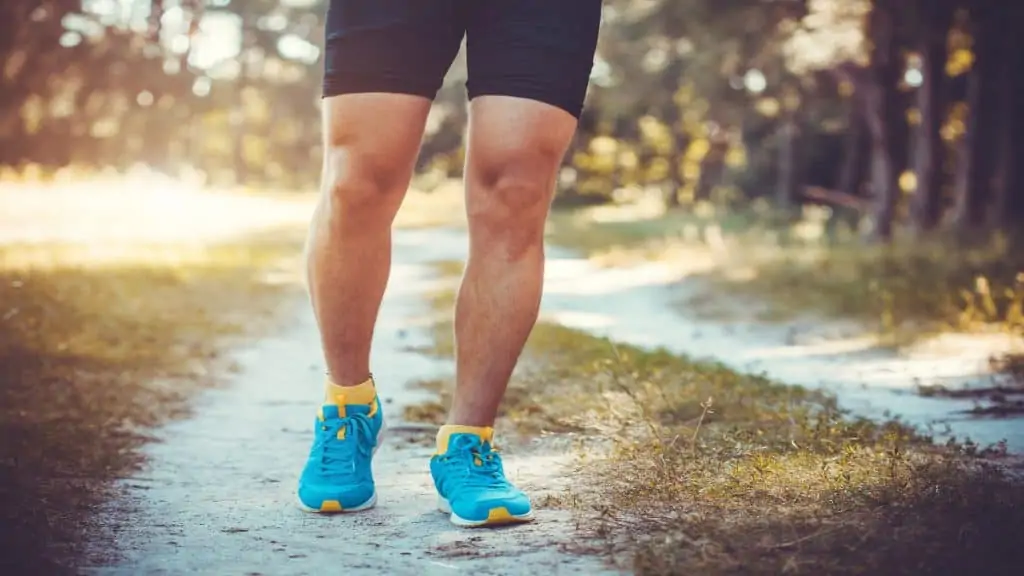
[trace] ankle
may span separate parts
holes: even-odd
[[[436,439],[437,454],[445,454],[448,450],[448,444],[451,437],[457,434],[469,434],[474,435],[480,438],[481,442],[486,442],[493,443],[494,437],[494,431],[493,427],[487,426],[476,426],[453,424],[444,424],[438,431]]]
[[[340,385],[328,379],[325,384],[325,391],[324,404],[337,405],[367,405],[372,403],[377,395],[374,381],[372,375],[368,375],[367,377],[356,384],[344,384]]]

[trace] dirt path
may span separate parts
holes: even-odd
[[[380,500],[374,511],[326,518],[301,512],[294,504],[295,481],[308,449],[314,404],[321,391],[323,368],[316,330],[306,302],[293,302],[295,319],[290,329],[260,341],[237,355],[241,369],[230,386],[203,394],[197,399],[194,417],[171,424],[155,433],[159,440],[147,447],[148,468],[121,483],[124,496],[103,511],[100,522],[109,538],[97,540],[86,574],[245,574],[292,575],[343,571],[349,574],[589,574],[606,573],[599,559],[570,555],[560,549],[573,535],[571,520],[564,512],[540,509],[536,523],[504,530],[474,531],[455,529],[436,509],[427,466],[433,430],[401,423],[402,407],[423,400],[405,386],[408,381],[441,375],[452,367],[409,350],[428,344],[426,309],[421,299],[432,283],[425,263],[460,250],[458,236],[424,244],[432,233],[408,231],[397,234],[394,272],[376,335],[374,363],[390,431],[374,463]],[[567,461],[558,454],[521,450],[507,454],[506,465],[511,476],[538,500],[563,488],[566,477],[560,464]],[[111,560],[107,550],[111,538],[119,558]]]

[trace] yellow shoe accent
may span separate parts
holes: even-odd
[[[500,524],[504,523],[515,522],[517,519],[511,515],[505,507],[499,507],[490,510],[487,517],[486,523],[491,524]]]
[[[341,405],[341,402],[360,405],[371,405],[374,401],[377,394],[372,376],[365,381],[355,386],[340,386],[328,380],[325,386],[325,393],[324,404],[333,405]],[[343,396],[343,400],[339,399],[339,396]]]
[[[322,502],[320,508],[320,512],[343,512],[343,509],[339,502],[335,500],[326,500]]]
[[[437,454],[443,454],[447,452],[449,439],[453,434],[470,434],[478,436],[482,442],[488,442],[493,444],[494,434],[494,429],[491,427],[483,427],[459,425],[442,425],[438,431],[436,444],[437,448]]]

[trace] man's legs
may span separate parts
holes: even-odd
[[[422,97],[400,94],[344,94],[324,100],[325,153],[321,194],[311,224],[306,248],[308,287],[320,331],[328,372],[323,405],[317,417],[317,436],[298,486],[299,505],[312,512],[337,512],[361,510],[375,505],[376,494],[370,467],[372,452],[378,443],[384,420],[369,369],[370,345],[378,311],[391,269],[391,225],[408,185],[430,102]]]
[[[493,450],[493,424],[508,381],[537,318],[543,282],[544,261],[543,230],[561,162],[575,130],[591,70],[601,14],[601,0],[474,0],[467,20],[469,81],[471,104],[466,173],[466,195],[471,250],[456,305],[457,384],[447,425],[438,434],[437,453],[430,463],[443,508],[457,525],[478,526],[528,520],[533,516],[529,499],[505,479],[500,457]]]
[[[380,305],[389,276],[391,260],[391,225],[408,187],[430,104],[425,98],[401,94],[347,94],[324,99],[325,154],[321,195],[311,224],[307,245],[307,266],[309,291],[320,330],[329,378],[339,386],[352,386],[363,382],[370,377],[369,361],[371,340]]]
[[[376,319],[390,272],[392,223],[409,184],[431,101],[457,51],[464,30],[452,2],[412,0],[332,0],[328,13],[324,113],[324,154],[322,191],[307,241],[307,267],[310,296],[320,330],[328,373],[323,404],[316,419],[314,443],[299,481],[298,496],[303,509],[322,512],[356,511],[370,507],[377,501],[371,470],[372,453],[378,445],[383,419],[369,367],[370,347]]]
[[[471,104],[466,173],[466,195],[470,242],[469,257],[457,299],[455,316],[457,383],[448,423],[473,426],[492,426],[509,380],[527,338],[536,321],[540,304],[544,270],[544,227],[561,161],[576,127],[576,119],[558,108],[530,99],[488,95],[475,98]]]

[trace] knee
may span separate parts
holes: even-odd
[[[542,244],[545,222],[554,190],[560,158],[535,150],[507,154],[491,161],[474,167],[475,175],[470,184],[467,202],[467,211],[471,228],[490,241],[507,244],[511,252],[521,253],[533,246]]]
[[[347,146],[338,146],[328,150],[325,159],[322,198],[333,218],[356,219],[365,222],[380,219],[390,222],[399,206],[409,183],[404,173],[408,171],[385,158]]]

